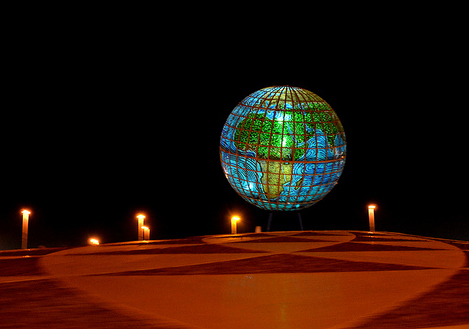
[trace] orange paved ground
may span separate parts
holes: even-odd
[[[300,232],[279,232],[197,237],[187,239],[122,243],[67,249],[45,249],[0,252],[0,328],[273,328],[469,328],[469,243],[390,233],[376,233],[349,231],[304,231]]]

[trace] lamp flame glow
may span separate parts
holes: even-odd
[[[99,240],[95,238],[91,238],[88,240],[90,245],[94,245],[96,246],[100,244]]]

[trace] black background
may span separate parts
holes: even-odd
[[[83,245],[92,234],[105,242],[136,240],[136,213],[145,212],[154,239],[158,239],[229,232],[229,219],[233,213],[242,216],[239,232],[251,232],[256,225],[266,226],[268,213],[245,202],[230,187],[223,174],[218,155],[219,138],[224,122],[236,104],[253,91],[272,85],[291,85],[311,90],[327,101],[342,121],[347,137],[347,162],[339,184],[321,202],[301,212],[305,229],[368,229],[367,204],[377,203],[376,228],[382,230],[469,240],[466,161],[467,145],[466,122],[464,48],[459,38],[458,20],[438,21],[427,15],[393,13],[345,21],[334,11],[329,11],[322,21],[304,21],[301,28],[291,19],[288,24],[256,24],[243,9],[234,19],[225,14],[211,21],[188,12],[185,18],[176,13],[142,9],[110,11],[56,9],[62,14],[37,15],[34,8],[12,10],[13,18],[6,25],[7,37],[4,41],[4,96],[0,123],[1,159],[0,249],[19,248],[21,236],[21,208],[31,209],[29,246]],[[299,229],[296,213],[275,213],[272,229]]]

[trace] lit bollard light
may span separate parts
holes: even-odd
[[[100,243],[98,239],[96,238],[90,238],[88,241],[89,244],[93,246],[98,246]]]
[[[145,216],[141,214],[139,214],[137,215],[138,221],[138,241],[143,241],[143,230],[142,228],[144,224],[144,220]]]
[[[27,210],[22,210],[23,217],[22,232],[22,249],[27,249],[28,231],[29,219],[29,215],[31,212]]]
[[[143,231],[144,235],[144,241],[146,241],[150,240],[150,228],[146,226],[142,226]]]
[[[373,204],[368,206],[369,220],[369,226],[370,232],[375,232],[375,227],[374,210],[376,209],[376,205]]]
[[[240,221],[240,217],[238,216],[233,216],[231,219],[231,234],[237,234],[237,222]]]

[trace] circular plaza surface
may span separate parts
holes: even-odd
[[[47,324],[48,328],[83,326],[90,328],[344,328],[406,328],[439,327],[469,328],[469,292],[468,243],[394,233],[376,233],[352,231],[299,231],[206,236],[174,240],[118,243],[59,250],[0,252],[0,315],[3,324],[10,324],[9,328],[32,327]]]

